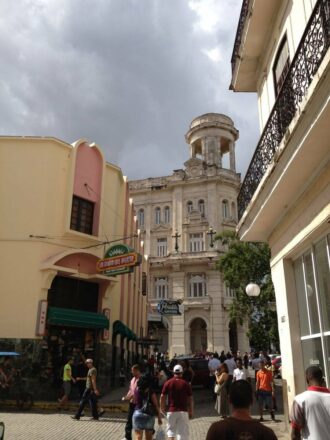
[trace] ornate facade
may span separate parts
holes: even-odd
[[[190,157],[184,164],[184,168],[176,170],[169,176],[130,181],[130,192],[133,198],[139,225],[149,263],[148,285],[149,311],[149,336],[159,340],[159,350],[169,350],[171,355],[206,351],[218,351],[232,349],[247,350],[248,344],[244,329],[230,326],[228,312],[228,306],[233,295],[225,286],[220,273],[215,270],[215,264],[220,253],[224,251],[218,243],[214,243],[214,231],[220,232],[226,229],[234,230],[237,223],[237,196],[240,184],[240,178],[235,169],[235,142],[238,137],[238,131],[229,117],[219,114],[210,113],[194,118],[185,137],[190,149]],[[181,300],[181,315],[162,317],[157,313],[157,305],[161,299]]]

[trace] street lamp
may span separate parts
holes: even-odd
[[[257,284],[253,283],[249,283],[246,287],[245,289],[246,293],[249,297],[256,297],[260,295],[260,288]]]
[[[175,230],[175,235],[172,236],[172,238],[175,238],[175,250],[177,253],[179,249],[178,238],[182,237],[181,236],[180,233],[179,235],[177,230]]]
[[[212,248],[214,247],[214,243],[213,236],[216,235],[216,231],[214,231],[212,227],[210,227],[208,233],[207,231],[207,235],[211,236],[210,237],[210,247]]]

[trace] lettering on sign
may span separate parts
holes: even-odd
[[[103,258],[97,262],[97,270],[104,275],[109,276],[115,276],[121,274],[129,273],[133,271],[135,266],[139,265],[141,263],[142,259],[141,255],[137,253],[131,248],[123,244],[112,246],[112,247],[108,249]]]
[[[165,300],[163,300],[158,303],[157,307],[157,311],[162,315],[181,315],[180,308],[181,301]]]

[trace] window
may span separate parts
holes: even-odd
[[[235,291],[227,286],[225,284],[225,293],[227,298],[234,298],[235,296]]]
[[[192,252],[199,252],[204,251],[204,246],[203,233],[195,233],[189,235],[189,251]]]
[[[154,289],[155,287],[154,293],[154,297],[158,299],[163,299],[167,298],[168,294],[168,281],[167,277],[158,277],[154,279]]]
[[[138,224],[140,228],[144,227],[144,209],[140,209],[138,212]]]
[[[330,352],[330,298],[329,294],[330,288],[330,260],[329,256],[330,234],[318,242],[307,252],[300,258],[295,261],[293,265],[294,269],[300,326],[300,335],[305,369],[310,365],[320,365],[326,377],[327,387],[330,383],[330,374],[328,361]]]
[[[290,63],[289,50],[286,35],[282,41],[279,47],[275,60],[273,68],[274,81],[275,89],[275,96],[277,96],[284,82],[286,76],[289,69]]]
[[[236,206],[234,202],[232,202],[231,205],[231,217],[235,220],[237,219]]]
[[[161,210],[158,206],[155,210],[155,224],[160,224],[161,222]]]
[[[167,205],[164,209],[164,222],[165,224],[169,224],[170,222],[170,209]]]
[[[73,196],[72,207],[70,228],[73,230],[88,234],[92,234],[93,230],[93,223],[94,205],[92,202],[88,201],[76,196]]]
[[[187,213],[191,213],[193,209],[193,203],[192,201],[188,201],[187,204]]]
[[[158,238],[157,241],[157,255],[158,257],[162,257],[167,256],[167,238]]]
[[[225,219],[229,218],[229,205],[227,200],[223,200],[222,203],[222,217]]]
[[[194,298],[203,297],[207,295],[206,290],[206,285],[205,276],[202,274],[195,274],[190,276],[189,283],[188,295],[189,297]]]
[[[199,200],[198,204],[198,208],[200,213],[204,218],[205,215],[205,205],[204,200]]]

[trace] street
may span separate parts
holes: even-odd
[[[56,440],[60,437],[63,440],[101,440],[105,439],[120,440],[124,437],[124,427],[126,420],[126,413],[107,414],[98,421],[93,421],[88,414],[79,421],[71,419],[72,412],[51,413],[47,412],[39,413],[32,410],[24,413],[12,411],[8,412],[2,412],[0,416],[0,420],[4,421],[6,426],[5,436],[5,440]],[[195,414],[194,418],[190,423],[190,440],[200,440],[205,439],[207,431],[212,422],[219,421],[219,417],[213,408],[215,403],[211,402],[209,390],[198,389],[194,390],[195,410]],[[276,423],[269,421],[270,417],[266,414],[265,419],[265,425],[273,429],[280,440],[285,440],[289,439],[288,434],[283,434],[284,426],[283,419],[283,415],[280,414],[275,417],[280,421]],[[254,417],[257,417],[256,408],[254,407],[252,412]]]

